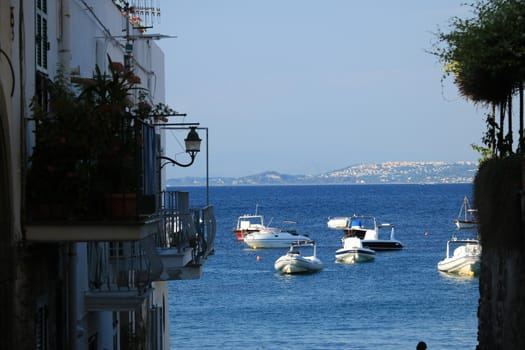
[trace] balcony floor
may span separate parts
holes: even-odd
[[[144,304],[147,299],[151,297],[152,291],[150,287],[143,293],[139,294],[137,290],[123,291],[113,291],[87,292],[85,295],[85,306],[87,311],[130,311],[137,310]]]
[[[156,252],[162,261],[164,271],[167,275],[163,276],[165,280],[176,280],[199,279],[201,275],[202,271],[201,265],[192,263],[193,259],[193,249],[188,247],[179,251],[177,248],[157,248]]]

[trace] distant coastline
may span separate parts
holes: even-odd
[[[317,175],[294,175],[284,174],[274,171],[268,171],[258,174],[240,177],[219,177],[209,176],[209,186],[278,185],[322,185],[345,184],[433,184],[472,183],[478,168],[478,163],[470,161],[446,162],[407,162],[386,162],[380,163],[358,164]],[[185,177],[183,178],[172,178],[167,181],[168,186],[206,186],[206,177]]]

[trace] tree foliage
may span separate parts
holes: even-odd
[[[523,149],[523,86],[525,75],[525,2],[518,0],[480,0],[470,5],[473,17],[465,19],[454,16],[450,21],[450,32],[437,32],[437,39],[432,52],[445,67],[444,78],[452,76],[462,96],[471,101],[492,108],[487,121],[488,130],[483,139],[485,147],[475,146],[485,158],[496,157],[505,158],[515,153],[521,153]],[[520,136],[517,148],[513,151],[512,100],[518,93],[520,97],[519,114],[520,118],[519,129]],[[500,115],[496,122],[496,113]]]

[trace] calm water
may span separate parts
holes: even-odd
[[[210,203],[214,205],[217,222],[216,254],[207,260],[201,280],[170,282],[170,328],[172,349],[415,349],[417,342],[424,339],[430,349],[475,349],[477,341],[478,278],[452,278],[438,273],[436,263],[444,257],[447,239],[456,232],[461,237],[475,236],[455,229],[452,221],[458,214],[464,195],[471,196],[472,185],[366,185],[362,186],[308,186],[214,187],[210,188]],[[252,250],[236,240],[232,230],[239,215],[254,213],[256,202],[267,223],[277,226],[285,220],[297,220],[299,232],[308,234],[317,241],[319,257],[326,267],[319,274],[283,276],[274,271],[273,263],[286,249]],[[341,231],[327,229],[326,223],[328,216],[349,216],[355,213],[375,215],[379,222],[396,224],[396,237],[406,245],[403,251],[378,253],[374,262],[352,265],[334,264],[334,252],[340,245]],[[192,205],[201,207],[205,202],[203,188],[186,188],[193,198]]]

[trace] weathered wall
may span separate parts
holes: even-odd
[[[480,350],[514,349],[519,350],[525,349],[525,274],[524,255],[525,251],[522,212],[522,188],[525,188],[522,183],[522,159],[517,157],[510,159],[497,159],[488,161],[480,167],[474,183],[474,202],[479,211],[480,225],[480,234],[483,248],[483,252],[480,277],[480,296],[478,314],[478,338]]]

